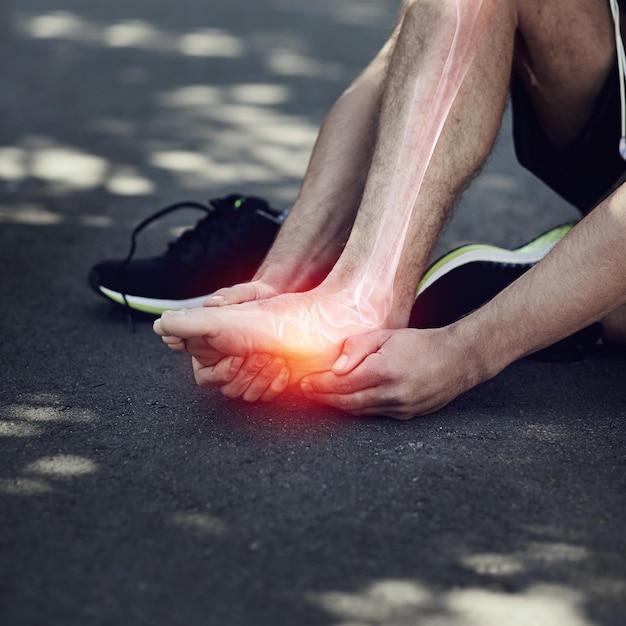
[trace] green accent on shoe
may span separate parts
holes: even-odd
[[[521,254],[543,249],[556,244],[561,239],[574,227],[577,222],[573,221],[550,230],[528,243],[518,248],[511,250],[488,244],[470,244],[462,246],[450,252],[437,261],[427,270],[419,284],[417,292],[419,293],[423,286],[428,282],[430,278],[442,268],[461,256],[471,252],[484,251],[500,252],[503,251]]]
[[[117,304],[124,306],[128,306],[129,309],[150,315],[161,315],[163,311],[193,308],[202,306],[203,302],[210,294],[196,298],[190,298],[186,300],[158,300],[133,296],[127,296],[127,302],[124,302],[124,296],[120,293],[101,286],[100,290],[102,294]]]
[[[545,233],[534,240],[523,246],[512,251],[521,253],[543,248],[556,243],[562,239],[576,224],[578,222],[574,221],[555,228]]]
[[[430,278],[434,274],[446,265],[458,257],[471,251],[501,250],[501,248],[486,244],[468,244],[452,251],[444,256],[434,263],[424,275],[418,286],[418,291],[421,289],[422,285],[426,283]]]
[[[133,302],[132,300],[128,303],[128,307],[132,310],[147,314],[160,316],[163,312],[165,308],[148,304]],[[100,288],[105,296],[118,304],[125,306],[124,299],[122,295],[107,289]]]

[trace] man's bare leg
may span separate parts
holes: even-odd
[[[406,2],[400,33],[392,55],[379,123],[378,139],[359,212],[346,249],[326,281],[337,289],[344,285],[370,292],[381,309],[380,301],[391,296],[390,327],[405,327],[414,300],[416,287],[437,237],[460,189],[485,160],[491,149],[499,128],[508,90],[516,17],[510,4],[491,0],[447,1],[418,1]],[[401,237],[387,238],[388,228],[405,231]],[[447,56],[450,36],[457,45],[454,54]],[[383,294],[376,296],[373,280],[383,286]],[[438,91],[433,94],[433,86],[439,78]],[[395,250],[389,241],[399,244]]]
[[[615,58],[615,52],[609,4],[603,0],[576,0],[549,3],[536,1],[522,3],[520,22],[522,33],[515,58],[515,68],[522,80],[546,135],[557,145],[565,145],[575,137],[588,119],[598,93]],[[620,308],[602,319],[603,337],[606,341],[626,344],[626,308]]]
[[[378,414],[405,419],[439,409],[465,390],[497,374],[513,360],[544,347],[599,319],[624,328],[626,293],[626,263],[623,252],[626,235],[626,185],[625,184],[580,222],[540,263],[486,305],[451,326],[440,329],[379,331],[345,342],[342,367],[306,378],[301,386],[308,397],[357,415]],[[538,116],[553,142],[565,144],[575,136],[588,118],[591,108],[615,58],[613,27],[607,2],[603,0],[518,0],[519,25],[516,65],[526,83]]]
[[[463,3],[452,0],[424,0],[407,2],[390,63],[379,124],[377,144],[357,220],[342,256],[324,283],[309,294],[281,296],[263,303],[218,310],[165,314],[155,327],[159,334],[171,334],[185,338],[205,334],[213,347],[231,355],[264,352],[283,354],[291,359],[313,347],[315,369],[330,367],[346,337],[379,327],[398,327],[406,324],[417,282],[457,191],[487,156],[498,129],[506,98],[516,22],[514,9],[493,0],[473,0]],[[374,268],[384,268],[388,251],[397,252],[396,267],[377,285],[378,276],[363,271],[364,259],[375,259]],[[413,170],[426,160],[427,166],[414,194]],[[385,239],[395,220],[402,224],[402,238]],[[431,139],[422,129],[441,128],[441,134]],[[297,337],[299,324],[310,331],[301,339]],[[296,380],[305,372],[296,366]],[[443,106],[432,106],[443,98]]]
[[[299,194],[268,255],[250,282],[220,289],[203,303],[206,308],[262,300],[285,293],[302,292],[318,284],[328,273],[340,255],[348,238],[361,199],[374,145],[386,70],[397,32],[394,32],[375,58],[345,91],[328,113],[318,135]],[[201,362],[194,359],[194,369],[198,383],[204,386],[219,386],[222,393],[231,397],[243,397],[248,400],[271,400],[284,390],[290,376],[284,358],[266,354],[234,359],[215,350],[208,350],[204,341],[197,341]],[[172,336],[162,338],[172,349],[188,351],[195,355],[193,344]]]

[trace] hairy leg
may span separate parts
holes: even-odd
[[[396,35],[395,31],[373,60],[342,95],[328,113],[318,135],[299,194],[271,249],[251,282],[220,289],[204,303],[204,307],[215,307],[262,300],[287,293],[302,292],[321,282],[339,257],[351,230],[362,194],[374,144],[385,74]],[[193,362],[196,380],[200,386],[217,387],[232,398],[239,395],[252,400],[262,397],[268,401],[284,390],[276,381],[289,379],[288,369],[284,366],[277,380],[273,367],[258,369],[259,355],[235,360],[219,351],[200,348],[202,342],[189,342],[175,336],[164,337],[164,341],[174,350],[186,350],[194,355],[193,346],[201,352]],[[273,359],[272,365],[277,364],[282,359]]]
[[[515,69],[523,82],[537,116],[545,133],[555,145],[564,145],[575,138],[589,117],[596,98],[615,59],[615,45],[609,3],[604,0],[527,0],[520,3],[520,34],[516,48]],[[604,338],[611,342],[626,343],[626,309],[622,307],[601,320]]]
[[[406,326],[417,283],[447,213],[459,189],[486,157],[498,131],[506,98],[516,23],[514,11],[496,0],[413,0],[406,4],[389,63],[375,148],[357,218],[344,252],[324,283],[308,294],[281,296],[262,303],[252,303],[189,314],[164,314],[154,329],[161,335],[171,334],[184,338],[202,334],[214,348],[228,354],[273,353],[287,357],[294,370],[294,380],[311,371],[330,368],[345,338],[377,328]]]
[[[516,18],[512,3],[489,0],[445,1],[414,0],[406,3],[398,38],[392,54],[381,110],[377,142],[358,215],[344,252],[328,278],[326,284],[347,285],[366,294],[382,309],[381,300],[389,309],[390,327],[405,327],[414,300],[415,290],[433,246],[458,193],[489,154],[500,125],[508,91]]]
[[[394,33],[370,64],[341,96],[328,113],[321,127],[297,198],[271,249],[255,276],[255,280],[271,286],[275,293],[291,293],[310,289],[324,278],[339,258],[354,222],[365,183],[375,139],[384,81],[396,33]]]
[[[381,414],[404,418],[436,410],[467,389],[495,375],[515,359],[544,347],[603,317],[611,340],[626,340],[626,265],[623,251],[626,238],[626,184],[580,222],[539,264],[490,302],[453,325],[441,329],[380,331],[345,342],[343,367],[305,378],[301,387],[310,398],[358,415]],[[611,18],[606,0],[517,0],[519,21],[515,65],[526,84],[537,114],[552,142],[565,144],[576,135],[590,114],[591,107],[614,59],[615,52]]]

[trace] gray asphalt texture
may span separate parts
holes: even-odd
[[[0,403],[0,625],[424,626],[621,626],[626,622],[625,353],[600,348],[574,365],[521,361],[435,415],[405,423],[384,419],[358,419],[312,404],[293,393],[268,406],[245,405],[195,387],[187,359],[167,351],[143,320],[131,335],[123,314],[88,290],[86,276],[93,262],[126,255],[130,227],[164,204],[185,198],[201,200],[234,191],[260,194],[281,208],[294,199],[316,130],[333,101],[384,41],[397,18],[394,0],[273,0],[155,1],[0,0],[0,300],[2,325]],[[508,115],[494,156],[461,203],[437,250],[475,240],[515,246],[577,214],[516,165],[511,146]],[[140,255],[161,251],[176,228],[197,219],[188,213],[153,226],[142,239]]]

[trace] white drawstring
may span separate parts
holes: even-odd
[[[626,160],[626,53],[621,35],[620,22],[620,14],[618,0],[609,0],[615,28],[615,34],[617,54],[618,70],[620,86],[620,101],[621,123],[621,134],[619,146],[619,151],[622,159]]]

